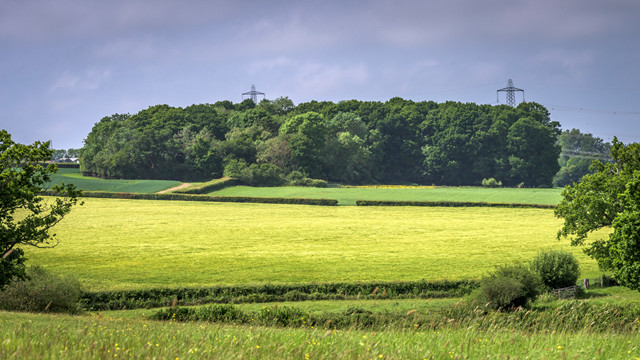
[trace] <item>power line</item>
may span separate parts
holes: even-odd
[[[581,112],[596,113],[614,115],[640,115],[640,111],[628,111],[606,110],[592,109],[580,107],[571,106],[559,105],[546,104],[545,106],[551,110]]]

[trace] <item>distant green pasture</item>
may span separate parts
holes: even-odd
[[[557,204],[561,199],[561,189],[537,189],[458,187],[416,188],[395,189],[373,188],[319,188],[297,187],[259,187],[235,186],[226,188],[210,193],[210,195],[237,196],[242,196],[318,198],[337,199],[340,205],[355,205],[356,200],[424,201],[444,201],[500,202],[509,203],[548,204]]]
[[[90,191],[130,192],[135,193],[153,193],[177,186],[182,183],[178,181],[166,180],[137,180],[115,179],[103,179],[83,176],[78,169],[60,168],[57,173],[52,177],[52,184],[58,184],[62,182],[66,184],[73,184],[80,189]]]
[[[30,264],[40,264],[55,271],[75,275],[92,289],[138,289],[154,287],[205,286],[228,284],[321,282],[463,279],[477,279],[497,265],[530,260],[539,250],[549,248],[569,250],[578,256],[584,277],[594,277],[600,274],[595,263],[566,241],[557,241],[555,235],[562,222],[553,216],[553,210],[537,209],[383,207],[321,207],[313,206],[104,199],[86,198],[84,206],[76,208],[54,229],[61,244],[52,249],[25,248]]]

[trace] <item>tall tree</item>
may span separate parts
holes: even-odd
[[[560,151],[560,147],[556,145],[556,134],[553,129],[541,123],[533,117],[525,117],[520,119],[510,127],[508,134],[508,148],[511,155],[509,161],[511,168],[512,182],[518,183],[523,182],[528,185],[537,186],[551,186],[552,179],[559,169],[557,161]]]
[[[72,185],[57,185],[52,188],[62,196],[51,201],[47,201],[39,195],[42,190],[50,184],[52,174],[57,171],[57,167],[52,164],[45,166],[40,163],[50,159],[53,153],[48,142],[36,142],[31,145],[26,145],[15,143],[8,132],[0,129],[0,289],[6,285],[15,278],[24,278],[24,253],[18,246],[25,245],[40,247],[52,247],[58,245],[54,234],[50,234],[50,229],[62,220],[77,202],[81,192]]]
[[[614,275],[619,282],[630,288],[640,290],[640,230],[640,194],[640,144],[636,143],[625,145],[614,138],[611,149],[612,163],[603,163],[598,160],[594,161],[595,173],[585,175],[580,182],[565,188],[562,194],[563,198],[555,211],[556,216],[563,218],[564,223],[558,234],[558,238],[569,237],[573,246],[585,246],[585,253],[594,258],[602,269],[613,271]],[[607,237],[599,237],[587,238],[590,234],[598,230],[613,227],[613,232]]]
[[[572,184],[579,181],[585,175],[594,171],[591,168],[592,161],[597,159],[604,162],[610,162],[609,152],[611,145],[601,139],[590,134],[581,133],[578,129],[565,130],[558,138],[558,144],[561,148],[561,153],[558,161],[560,166],[558,173],[554,176],[553,183],[554,186],[564,186]]]

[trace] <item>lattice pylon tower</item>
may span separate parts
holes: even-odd
[[[265,93],[256,91],[255,85],[252,85],[251,87],[251,91],[243,93],[243,101],[245,95],[248,95],[251,100],[255,103],[257,104],[259,102],[257,101],[258,95],[262,95],[264,99],[265,95]]]
[[[516,98],[515,93],[518,92],[522,92],[523,103],[525,101],[524,94],[524,89],[514,88],[512,79],[508,79],[507,86],[507,87],[497,90],[497,102],[499,102],[499,93],[502,92],[506,92],[506,102],[508,106],[515,107],[516,105]]]

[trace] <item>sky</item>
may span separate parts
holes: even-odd
[[[252,84],[269,99],[287,96],[296,104],[313,100],[338,102],[342,100],[385,101],[396,96],[417,101],[454,101],[487,104],[506,103],[505,93],[496,94],[512,78],[515,87],[525,90],[523,99],[545,105],[564,130],[576,128],[610,142],[614,135],[624,142],[640,142],[640,1],[636,0],[414,0],[235,1],[191,0],[0,0],[0,128],[8,131],[16,142],[30,144],[37,140],[51,140],[54,149],[79,148],[95,123],[112,114],[133,113],[161,103],[180,107],[223,100],[239,103]],[[522,93],[516,93],[516,101],[522,101]]]

